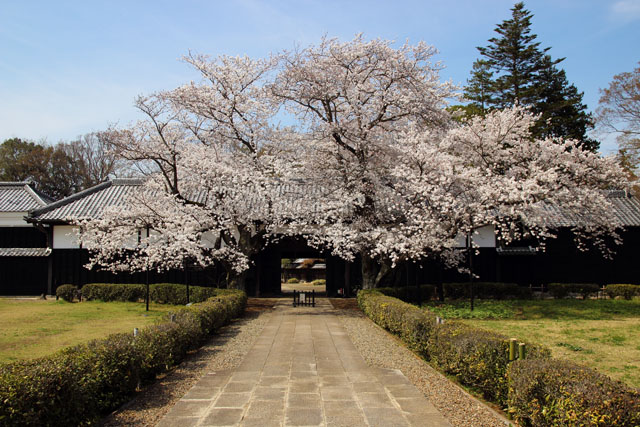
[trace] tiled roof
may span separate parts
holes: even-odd
[[[48,205],[31,213],[31,217],[43,222],[63,222],[70,218],[77,217],[99,217],[107,206],[111,206],[124,205],[126,197],[144,183],[139,179],[114,179],[100,184]]]
[[[99,217],[106,206],[124,205],[126,197],[138,189],[145,182],[140,179],[115,179],[103,183],[56,202],[50,204],[45,207],[32,212],[31,217],[35,220],[47,223],[58,222],[64,222],[73,217]],[[609,191],[608,196],[612,203],[615,215],[621,224],[626,227],[640,227],[640,200],[634,196],[629,196],[623,191]],[[548,214],[546,218],[550,227],[554,228],[575,226],[578,220],[573,218],[564,210],[557,206],[547,205]],[[285,184],[278,189],[285,201],[295,207],[296,203],[304,203],[299,195],[302,188],[302,184]],[[204,193],[197,196],[198,200],[205,202],[207,197]],[[248,203],[260,203],[260,200],[249,200]],[[303,259],[296,259],[293,264],[301,263]]]
[[[42,208],[52,201],[34,189],[32,183],[28,182],[0,182],[0,212],[26,212],[35,209]]]
[[[51,249],[47,248],[0,248],[0,257],[46,257],[51,253]]]
[[[625,191],[608,191],[608,198],[612,205],[614,214],[620,224],[625,227],[636,227],[640,226],[640,201],[637,197],[628,195]],[[574,226],[578,223],[579,219],[574,216],[569,214],[560,207],[551,205],[545,207],[548,213],[546,219],[548,225],[553,228],[568,227]]]

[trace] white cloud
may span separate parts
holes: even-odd
[[[634,21],[640,19],[640,0],[619,0],[614,3],[611,7],[610,11],[610,15],[613,20],[619,22],[626,23]]]

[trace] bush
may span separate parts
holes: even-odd
[[[311,285],[316,286],[325,286],[326,284],[326,280],[324,279],[318,279],[311,282]]]
[[[406,344],[414,351],[428,359],[427,345],[429,337],[436,325],[436,316],[430,312],[418,308],[412,305],[382,294],[379,290],[363,290],[357,293],[358,304],[362,311],[378,325],[403,339]]]
[[[68,302],[73,302],[74,299],[78,290],[74,285],[65,284],[60,286],[56,290],[56,297],[60,298]]]
[[[482,299],[502,299],[513,298],[526,299],[531,298],[531,290],[526,287],[520,286],[514,283],[490,282],[474,282],[473,287],[474,297]],[[471,284],[467,282],[465,283],[444,283],[443,286],[445,298],[452,299],[457,299],[470,298],[471,294]]]
[[[82,287],[82,295],[87,300],[118,301],[130,301],[132,302],[144,300],[146,293],[146,285],[136,284],[88,284]],[[149,288],[150,300],[155,303],[164,304],[183,305],[187,303],[186,285],[182,284],[161,283],[159,284],[150,284]],[[216,288],[193,286],[189,286],[191,304],[204,301],[213,296],[218,295],[220,290]]]
[[[509,409],[516,421],[523,426],[556,426],[560,425],[583,426],[636,426],[640,424],[640,393],[593,370],[567,361],[550,359],[552,360],[529,360],[517,361],[509,365],[507,380],[509,384],[508,401]]]
[[[287,283],[292,284],[296,284],[300,282],[300,280],[296,278],[291,278],[287,280]]]
[[[405,302],[415,303],[419,303],[433,299],[436,294],[436,288],[432,285],[421,285],[419,286],[414,286],[394,288],[377,288],[378,291],[385,295],[395,298],[397,298]]]
[[[605,290],[608,296],[613,299],[617,297],[621,297],[626,300],[631,300],[635,296],[640,296],[640,285],[626,284],[608,284]]]
[[[223,291],[202,303],[180,309],[175,313],[174,320],[144,328],[135,339],[131,334],[115,334],[103,339],[66,349],[51,356],[33,360],[0,365],[0,425],[31,425],[58,426],[91,424],[100,417],[116,408],[128,399],[140,383],[151,381],[159,374],[182,360],[187,352],[200,346],[207,336],[242,313],[246,304],[246,293],[239,291]]]
[[[477,328],[461,323],[451,321],[436,327],[428,342],[428,350],[432,364],[447,373],[456,377],[460,382],[477,390],[487,399],[502,405],[506,402],[508,388],[506,378],[506,373],[509,363],[508,355],[509,343],[509,338],[497,333]],[[550,351],[543,347],[527,343],[527,358],[550,358]]]
[[[555,298],[563,298],[567,297],[570,293],[575,293],[579,294],[585,299],[592,294],[597,294],[600,288],[597,284],[591,283],[549,283],[548,286],[548,292]]]
[[[83,299],[88,300],[114,301],[131,302],[135,302],[145,299],[146,289],[144,284],[106,284],[96,283],[94,284],[87,284],[82,287],[81,291]]]

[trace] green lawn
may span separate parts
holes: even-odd
[[[508,336],[545,345],[551,349],[554,357],[569,359],[589,366],[640,389],[640,300],[627,301],[621,300],[540,300],[497,301],[485,300],[476,302],[476,309],[470,313],[468,300],[443,304],[433,302],[428,304],[430,310],[440,313],[444,318],[461,318],[473,325],[500,332]]]
[[[133,331],[134,326],[140,328],[153,323],[175,306],[152,304],[148,313],[143,303],[105,302],[95,302],[69,303],[60,301],[22,300],[0,299],[0,363],[42,356],[66,347],[99,338],[117,332]]]

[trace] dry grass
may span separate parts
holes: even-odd
[[[526,341],[534,342],[545,345],[550,348],[554,357],[568,359],[591,367],[640,389],[640,301],[586,300],[552,300],[550,301],[516,301],[495,303],[511,305],[513,310],[511,318],[466,320],[474,325],[499,332]]]
[[[148,313],[143,303],[97,302],[68,303],[60,301],[23,300],[0,299],[0,363],[43,356],[69,346],[85,342],[117,332],[133,331],[134,326],[140,328],[153,323],[174,306],[152,304]]]

